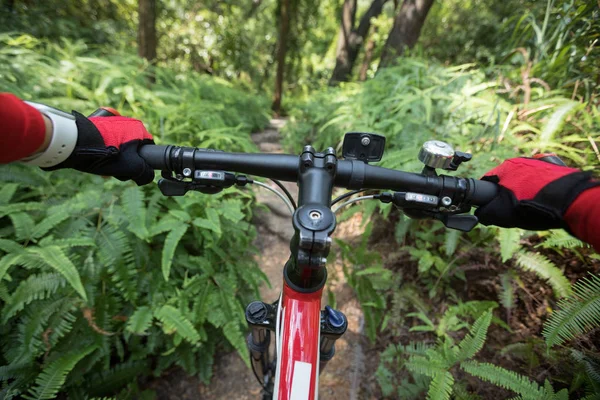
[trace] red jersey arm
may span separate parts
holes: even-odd
[[[574,202],[570,206],[565,214],[564,218],[575,236],[584,241],[592,245],[596,251],[600,252],[600,186],[587,190],[580,194]]]
[[[31,155],[43,144],[45,137],[45,127],[42,115],[39,111],[25,103],[12,94],[6,93],[0,93],[0,136],[0,164],[8,163],[22,159]]]

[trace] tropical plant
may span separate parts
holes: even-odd
[[[192,193],[182,198],[164,198],[153,184],[143,187],[67,170],[48,172],[20,165],[0,166],[0,393],[2,398],[51,399],[62,393],[76,399],[113,395],[126,386],[135,388],[137,376],[157,374],[175,364],[206,381],[211,377],[214,352],[219,348],[232,347],[245,356],[243,305],[257,294],[258,285],[265,278],[251,258],[254,229],[249,222],[253,196],[246,192],[233,190],[210,196]],[[63,108],[86,111],[104,103],[114,106],[126,114],[142,117],[158,140],[235,151],[253,151],[248,133],[266,123],[265,101],[222,81],[192,74],[183,77],[163,68],[156,69],[157,83],[153,91],[147,88],[144,63],[124,53],[99,59],[80,42],[63,41],[62,47],[27,36],[3,36],[0,51],[0,89]]]

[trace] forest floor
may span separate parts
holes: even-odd
[[[327,304],[328,290],[335,295],[337,306],[348,318],[348,329],[344,336],[336,342],[336,355],[319,376],[319,398],[327,400],[340,399],[364,399],[375,398],[377,389],[374,379],[374,372],[378,364],[378,352],[374,351],[363,333],[364,322],[362,310],[352,288],[346,283],[341,264],[338,260],[328,268],[329,276],[323,296],[323,303]],[[192,399],[215,400],[222,399],[241,400],[260,399],[261,389],[250,369],[248,369],[238,353],[234,351],[216,360],[213,371],[213,377],[210,385],[204,385],[195,377],[187,376],[181,369],[173,369],[149,386],[156,391],[157,399]],[[256,260],[262,270],[268,276],[271,286],[263,284],[260,290],[262,300],[268,302],[274,301],[278,296],[282,288],[282,273],[283,267],[289,256],[289,242],[293,233],[290,214],[284,203],[271,192],[257,187],[255,191],[258,204],[253,221],[257,230],[257,237],[254,244],[259,250]],[[279,130],[286,124],[284,119],[273,119],[264,131],[251,136],[261,152],[282,153],[282,148],[279,142]],[[360,214],[337,226],[335,237],[351,243],[358,241],[363,233]],[[297,185],[293,183],[283,183],[293,196],[297,198]]]

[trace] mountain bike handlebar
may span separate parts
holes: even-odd
[[[464,206],[481,206],[487,204],[497,195],[498,187],[495,183],[469,178],[464,178],[442,175],[438,176],[406,172],[370,165],[358,160],[339,160],[336,164],[334,186],[350,189],[376,189],[415,192],[441,197],[449,197],[453,204],[460,204]],[[142,145],[139,151],[142,158],[154,169],[171,172],[181,176],[189,176],[184,173],[185,168],[192,170],[223,170],[285,181],[298,182],[302,160],[302,156],[282,154],[234,153],[188,147],[157,145]]]

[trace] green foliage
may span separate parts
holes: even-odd
[[[552,314],[544,326],[543,334],[549,347],[561,344],[567,341],[579,336],[595,327],[600,326],[600,277],[596,275],[590,275],[590,278],[585,278],[577,282],[574,286],[572,295],[561,300],[558,304],[558,310]]]
[[[547,384],[542,387],[523,376],[509,370],[487,363],[481,363],[474,361],[466,361],[459,364],[464,371],[481,379],[517,393],[525,400],[544,399],[568,399],[568,393],[566,389],[560,391],[555,393],[551,385]]]
[[[517,255],[516,260],[517,265],[524,270],[531,271],[538,275],[542,279],[547,280],[552,287],[557,297],[565,297],[571,295],[571,287],[570,282],[566,279],[564,275],[551,261],[541,254],[530,252],[522,252]]]
[[[38,377],[36,380],[35,385],[30,391],[28,396],[24,398],[37,400],[48,399],[54,399],[64,383],[67,375],[75,366],[78,362],[90,353],[95,350],[94,346],[75,352],[65,354],[48,365]]]
[[[0,166],[0,318],[0,398],[53,398],[68,393],[86,393],[90,396],[111,396],[143,374],[158,374],[175,363],[206,381],[210,377],[213,356],[217,347],[236,348],[245,358],[243,305],[254,293],[264,277],[250,256],[254,229],[248,222],[253,196],[232,189],[214,196],[191,194],[183,198],[163,198],[154,185],[142,187],[68,170],[46,172],[20,165]],[[150,89],[147,83],[147,65],[124,52],[107,53],[65,40],[59,45],[41,41],[28,36],[6,35],[0,36],[0,89],[66,109],[89,111],[102,104],[113,105],[127,115],[142,117],[157,140],[235,151],[253,151],[249,133],[267,122],[266,99],[243,91],[232,84],[192,73],[183,76],[165,68],[155,68],[156,84]],[[157,361],[151,369],[146,360],[152,356]],[[200,221],[210,221],[212,229],[206,229]]]

